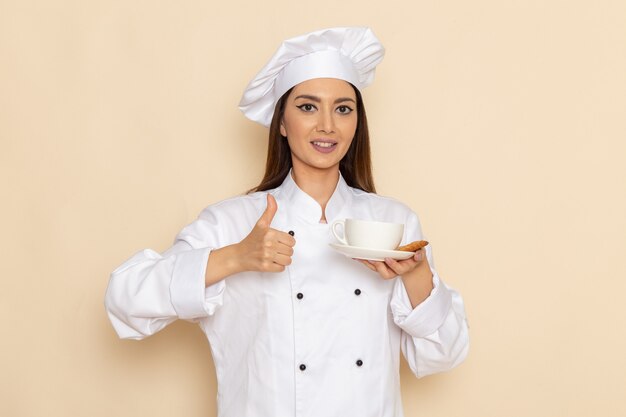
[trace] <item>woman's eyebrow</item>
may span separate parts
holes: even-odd
[[[318,103],[321,102],[321,98],[312,95],[308,95],[304,94],[302,95],[296,96],[294,100],[301,99],[307,99]],[[343,97],[335,100],[334,103],[335,104],[342,102],[350,101],[356,104],[355,100],[351,98],[347,97]]]
[[[300,95],[294,98],[296,99],[293,100],[302,99],[307,99],[316,102],[321,102],[321,99],[318,97],[310,95]]]
[[[334,103],[336,104],[339,103],[349,101],[354,102],[352,103],[356,104],[355,100],[351,98],[347,97],[342,97],[344,98],[340,98],[336,99]]]

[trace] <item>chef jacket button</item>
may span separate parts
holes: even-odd
[[[357,290],[356,288],[354,292],[358,297],[361,293],[361,290],[357,288]]]
[[[360,367],[363,365],[363,361],[360,359],[359,358],[356,362],[356,365]]]
[[[290,230],[289,232],[288,230],[288,234],[292,236],[296,235],[295,234],[294,231]]]
[[[298,293],[297,296],[297,297],[300,301],[303,297],[303,294],[302,293]]]
[[[303,371],[306,369],[306,365],[305,364],[301,364],[299,367],[300,370]]]

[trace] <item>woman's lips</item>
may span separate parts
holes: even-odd
[[[336,148],[337,142],[333,141],[323,140],[316,140],[310,142],[314,148],[315,149],[319,152],[324,153],[329,153],[333,152]]]

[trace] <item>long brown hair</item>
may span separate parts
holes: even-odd
[[[340,162],[340,172],[347,184],[352,187],[368,192],[376,193],[373,179],[369,135],[366,114],[361,94],[357,88],[352,85],[356,94],[357,120],[357,126],[353,140],[349,149],[344,157]],[[293,89],[292,87],[277,102],[269,130],[269,140],[265,174],[259,185],[248,191],[248,193],[273,189],[281,185],[292,167],[291,152],[288,142],[280,132],[280,123],[284,114],[286,101]]]

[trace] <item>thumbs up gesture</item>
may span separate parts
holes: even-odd
[[[295,239],[287,233],[279,231],[270,227],[272,221],[278,209],[276,201],[272,195],[268,193],[267,198],[267,205],[266,209],[256,223],[252,230],[239,244],[239,248],[243,256],[241,257],[242,269],[247,271],[278,272],[284,271],[285,267],[291,264],[291,258],[295,244]]]

